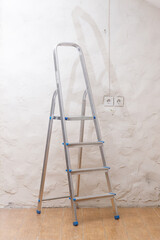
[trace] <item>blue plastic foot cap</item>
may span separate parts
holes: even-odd
[[[76,222],[73,222],[73,226],[78,226],[78,221],[74,221]]]
[[[37,214],[41,214],[41,211],[37,210]]]
[[[40,199],[38,199],[38,202],[40,202]]]
[[[117,220],[121,217],[119,215],[115,215],[117,216],[114,216],[115,220]]]

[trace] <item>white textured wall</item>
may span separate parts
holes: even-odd
[[[158,0],[145,0],[154,6],[160,8],[160,1]]]
[[[0,4],[0,117],[0,207],[21,207],[35,206],[37,202],[41,173],[52,92],[55,88],[55,81],[52,54],[52,50],[56,43],[63,41],[71,41],[79,43],[82,47],[86,56],[86,60],[102,131],[108,163],[111,168],[111,174],[113,189],[117,194],[117,198],[119,206],[147,206],[160,204],[160,99],[160,30],[159,26],[160,20],[160,9],[150,3],[153,1],[135,0],[114,0],[111,4],[111,88],[112,96],[117,95],[125,96],[125,108],[103,108],[103,96],[108,93],[107,30],[107,1],[103,0],[71,0],[67,1],[63,0],[54,1],[30,0],[2,1]],[[62,141],[60,122],[55,122],[53,130],[53,135],[48,168],[45,196],[50,197],[68,194],[68,190]],[[79,114],[82,92],[84,88],[82,76],[77,58],[74,52],[67,56],[69,50],[60,51],[61,62],[66,68],[62,67],[62,78],[66,112],[72,114]],[[97,174],[82,177],[81,194],[100,192],[106,192],[105,177]],[[84,154],[84,166],[101,166],[100,158],[96,148]],[[69,139],[77,141],[79,125],[67,123],[70,135]],[[87,123],[85,140],[95,140],[93,123]],[[49,204],[53,206],[69,206],[69,200],[60,200]],[[105,206],[105,201],[85,203],[90,206]],[[76,150],[71,151],[73,169],[76,166]]]

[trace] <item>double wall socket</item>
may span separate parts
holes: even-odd
[[[123,107],[124,105],[124,97],[122,96],[118,96],[114,97],[110,96],[104,96],[104,106],[107,107],[114,107],[112,106],[117,107]]]

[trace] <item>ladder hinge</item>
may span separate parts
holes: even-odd
[[[70,143],[66,143],[66,146],[70,145],[68,144]],[[62,145],[65,145],[63,142]]]
[[[72,172],[72,169],[69,169],[69,172]],[[66,171],[67,172],[68,172],[67,168]]]

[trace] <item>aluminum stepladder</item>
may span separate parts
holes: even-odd
[[[116,194],[112,192],[112,188],[109,175],[109,167],[107,167],[105,157],[102,139],[97,116],[94,103],[91,89],[88,75],[85,62],[84,56],[80,46],[74,43],[65,43],[59,43],[54,50],[54,60],[55,72],[57,88],[53,95],[50,113],[48,131],[45,151],[41,182],[38,203],[37,213],[39,214],[41,213],[42,201],[53,200],[65,198],[69,198],[71,200],[71,204],[73,215],[73,225],[77,227],[78,223],[76,209],[77,202],[86,200],[106,198],[110,199],[113,207],[115,221],[119,219],[118,211],[115,200],[115,196]],[[76,117],[71,117],[65,116],[64,111],[62,92],[61,86],[59,66],[58,57],[58,48],[59,46],[75,47],[78,51],[79,55],[84,77],[86,86],[86,89],[83,95],[82,104],[81,115]],[[66,169],[68,178],[69,188],[69,196],[65,196],[48,199],[42,199],[43,197],[44,186],[46,173],[48,158],[50,143],[52,129],[53,119],[61,121],[62,132],[63,136],[63,141],[66,163]],[[95,171],[104,172],[106,179],[108,187],[108,193],[90,196],[79,197],[80,175],[82,173],[90,173]],[[91,145],[98,146],[99,148],[102,160],[102,167],[92,168],[81,168],[82,156],[82,148],[85,146],[89,146]],[[80,128],[80,135],[78,143],[69,143],[68,141],[65,121],[77,121],[78,119],[81,123]],[[85,120],[93,120],[95,128],[97,138],[96,142],[83,142],[84,128],[84,124]],[[69,149],[73,147],[79,147],[78,160],[78,169],[72,169],[71,167]],[[87,93],[88,95],[92,116],[85,116],[86,100]],[[55,104],[56,97],[58,94],[59,108],[60,112],[60,116],[54,116]],[[76,195],[74,194],[73,179],[72,175],[76,174],[78,175],[77,184],[77,191]]]

